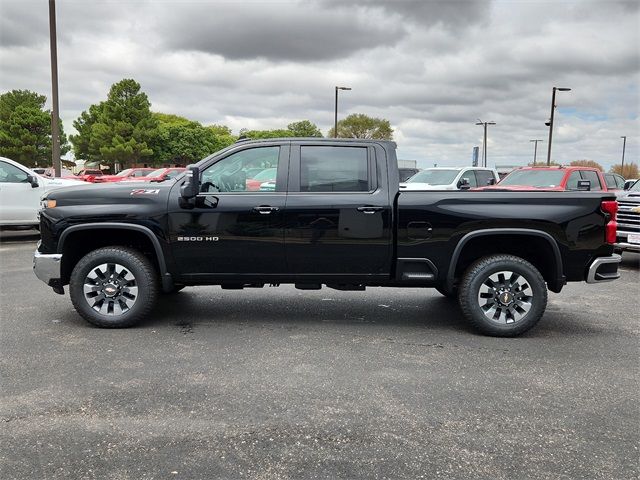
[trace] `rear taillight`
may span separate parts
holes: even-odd
[[[607,223],[605,227],[605,241],[610,244],[614,244],[616,240],[617,232],[617,217],[618,205],[617,201],[613,200],[614,201],[601,201],[601,207],[602,211],[608,215]]]

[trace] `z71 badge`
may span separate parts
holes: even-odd
[[[158,189],[135,189],[131,191],[130,195],[158,195],[160,190]]]

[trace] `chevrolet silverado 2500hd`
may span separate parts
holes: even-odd
[[[34,257],[35,274],[61,295],[68,284],[71,300],[78,313],[94,325],[105,327],[131,327],[151,312],[158,294],[169,293],[190,285],[216,285],[231,289],[290,283],[301,289],[319,289],[322,285],[339,290],[362,290],[368,287],[433,287],[444,295],[458,298],[463,316],[483,334],[514,337],[537,324],[547,305],[547,290],[559,293],[567,281],[603,282],[616,279],[620,256],[614,254],[617,203],[613,194],[605,192],[400,191],[394,142],[350,139],[271,139],[239,142],[191,166],[184,175],[171,182],[148,185],[117,184],[58,190],[45,196],[40,214],[41,241]],[[247,171],[277,169],[276,181],[256,190],[247,189]]]

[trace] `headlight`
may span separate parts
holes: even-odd
[[[52,208],[56,207],[56,200],[46,199],[46,198],[41,200],[41,209]]]

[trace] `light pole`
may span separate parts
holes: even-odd
[[[549,167],[551,160],[551,152],[552,138],[554,118],[555,102],[556,91],[570,91],[570,88],[560,87],[553,87],[552,91],[551,112],[549,121],[545,124],[549,126],[548,154],[547,152],[547,164]]]
[[[490,122],[482,122],[482,120],[478,119],[478,121],[475,125],[483,125],[484,130],[483,139],[483,164],[482,166],[486,167],[487,165],[487,126],[490,125],[496,125],[496,123],[492,121]]]
[[[352,90],[352,88],[350,87],[339,86],[335,86],[335,106],[334,127],[334,138],[338,137],[337,127],[338,119],[337,121],[338,115],[338,91],[341,90]]]
[[[624,165],[624,161],[626,144],[626,136],[621,136],[620,138],[624,139],[623,140],[622,158],[621,165],[621,173],[622,173]]]
[[[537,146],[538,142],[542,142],[544,140],[537,139],[533,139],[535,140],[530,140],[530,142],[534,142],[534,158],[533,163],[534,167],[536,165],[537,153]]]
[[[51,115],[52,143],[52,161],[54,169],[54,177],[61,177],[60,141],[59,128],[59,113],[58,90],[57,51],[56,28],[55,0],[49,0],[49,12],[50,44],[51,67],[52,77],[52,111]]]

